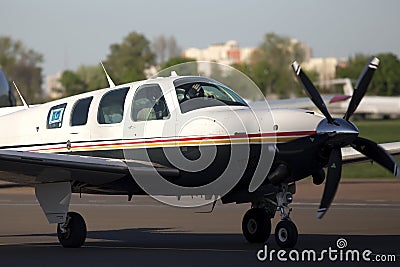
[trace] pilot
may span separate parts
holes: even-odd
[[[195,83],[197,84],[193,84],[192,87],[187,90],[186,94],[186,98],[189,99],[200,97],[204,97],[204,90],[199,83]]]

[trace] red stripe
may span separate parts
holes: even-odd
[[[102,144],[79,145],[71,147],[74,148],[72,149],[93,147],[94,146],[103,147],[115,145],[128,145],[143,144],[147,144],[167,142],[173,142],[192,141],[213,140],[228,139],[226,138],[233,139],[245,138],[268,137],[272,137],[295,136],[301,136],[312,135],[316,133],[315,131],[298,131],[294,132],[283,132],[271,133],[241,134],[229,136],[207,136],[195,137],[173,138],[165,139],[147,140],[124,142],[118,142]],[[50,148],[34,150],[29,151],[39,151],[39,150],[43,151],[57,149],[62,149],[67,147],[63,146],[62,147]]]

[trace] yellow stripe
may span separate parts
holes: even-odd
[[[208,145],[238,144],[259,143],[275,143],[288,142],[300,138],[299,135],[295,137],[259,137],[248,139],[249,138],[237,139],[201,140],[202,141],[184,141],[178,142],[174,141],[147,143],[134,144],[130,144],[114,145],[115,144],[96,146],[97,145],[86,147],[72,148],[71,150],[67,150],[67,148],[60,148],[50,149],[36,150],[39,152],[55,153],[73,151],[87,151],[121,149],[136,149],[140,148],[161,147],[187,146]]]

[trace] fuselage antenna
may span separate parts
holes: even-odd
[[[13,83],[13,84],[20,98],[22,103],[26,109],[29,109],[29,106],[26,102],[18,88],[14,80]]]
[[[104,71],[108,82],[110,87],[111,88],[115,87],[115,85],[111,78],[107,72],[102,62],[100,60],[100,63]]]

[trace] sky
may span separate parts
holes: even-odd
[[[357,53],[374,54],[384,52],[390,52],[400,56],[400,0],[337,0],[333,1],[313,0],[292,1],[286,0],[249,0],[229,1],[205,0],[197,1],[183,0],[153,1],[119,0],[108,1],[102,0],[34,0],[0,0],[0,36],[9,36],[16,40],[21,40],[26,46],[44,55],[43,76],[50,75],[66,69],[76,70],[80,65],[94,65],[105,59],[109,51],[109,46],[114,43],[120,43],[125,35],[133,31],[144,34],[149,41],[162,34],[166,36],[173,35],[182,49],[192,47],[205,48],[210,44],[236,40],[241,47],[256,47],[261,43],[266,33],[273,32],[295,38],[311,47],[315,57],[349,57]]]

